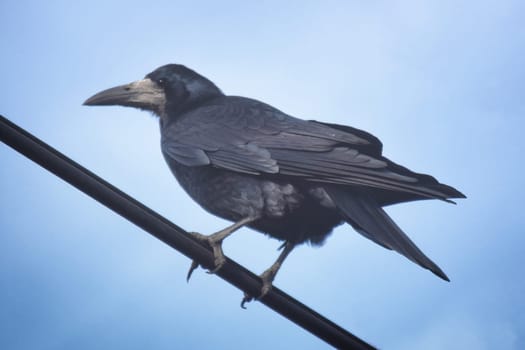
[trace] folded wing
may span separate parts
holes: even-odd
[[[347,186],[364,186],[374,188],[384,193],[385,198],[380,204],[385,205],[405,200],[432,198],[443,199],[464,197],[461,193],[449,186],[441,184],[431,176],[415,173],[390,161],[381,155],[382,146],[378,139],[363,131],[349,127],[302,120],[287,115],[272,107],[256,101],[242,98],[231,98],[239,99],[230,104],[223,102],[209,105],[188,114],[172,125],[165,128],[162,133],[162,146],[164,154],[169,158],[188,166],[210,165],[232,171],[264,176],[270,174],[279,174],[315,182]]]

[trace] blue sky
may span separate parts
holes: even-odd
[[[295,116],[351,125],[369,131],[382,139],[386,156],[415,170],[431,174],[463,191],[469,198],[456,206],[430,201],[400,205],[387,209],[394,219],[453,280],[448,284],[400,256],[363,239],[348,226],[339,227],[321,249],[301,246],[288,259],[277,278],[276,285],[329,318],[377,346],[390,349],[525,349],[525,284],[521,268],[525,259],[522,210],[525,109],[525,34],[523,1],[288,1],[241,1],[87,2],[3,0],[0,4],[1,113],[187,230],[212,233],[227,223],[206,213],[183,193],[161,158],[157,120],[146,113],[124,108],[90,108],[80,105],[87,97],[103,89],[138,79],[164,63],[183,63],[211,79],[227,94],[255,97]],[[0,147],[0,349],[59,349],[288,348],[319,349],[326,345],[257,302],[244,311],[237,306],[243,294],[218,278],[198,271],[187,285],[184,278],[190,261],[7,147]],[[278,242],[244,229],[225,242],[226,254],[257,273],[263,271],[277,257]]]

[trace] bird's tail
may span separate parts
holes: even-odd
[[[337,206],[345,220],[351,225],[361,234],[367,238],[384,247],[398,252],[417,264],[431,271],[439,277],[449,282],[449,280],[445,273],[417,247],[403,231],[394,222],[373,198],[356,191],[326,186],[325,189],[336,206]]]

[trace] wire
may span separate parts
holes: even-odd
[[[196,261],[206,268],[213,268],[214,261],[213,254],[210,249],[196,240],[179,227],[72,160],[7,119],[0,115],[0,140],[9,146],[91,197],[191,259]],[[375,349],[375,348],[275,287],[270,291],[260,302],[336,348],[345,349]],[[257,295],[261,290],[262,282],[258,276],[228,258],[225,264],[216,275],[250,295]]]

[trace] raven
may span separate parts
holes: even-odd
[[[211,245],[215,258],[215,272],[224,264],[225,259],[222,249],[222,241],[242,226],[246,226],[283,241],[282,251],[274,264],[261,275],[263,282],[260,298],[268,292],[281,265],[289,253],[298,245],[306,242],[320,246],[335,227],[345,222],[365,237],[386,248],[397,252],[443,279],[449,281],[445,273],[418,248],[382,208],[387,205],[423,199],[438,199],[453,203],[449,198],[466,198],[462,193],[450,186],[440,183],[432,176],[416,173],[391,161],[382,155],[382,143],[373,135],[353,127],[295,118],[265,103],[249,98],[225,95],[213,82],[183,65],[169,64],[158,68],[141,80],[102,91],[86,100],[84,105],[117,105],[134,107],[153,112],[160,120],[162,154],[173,174],[187,193],[208,212],[235,223],[209,236],[194,233],[195,237]],[[198,264],[194,261],[188,274],[188,279]]]

